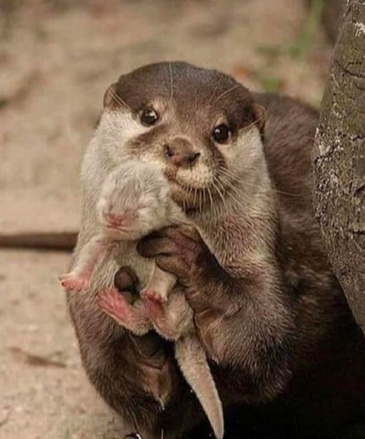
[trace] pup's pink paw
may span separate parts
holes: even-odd
[[[147,312],[147,314],[153,323],[157,324],[158,320],[162,319],[164,317],[165,313],[164,307],[162,302],[161,301],[151,298],[144,296],[143,298],[144,302]]]
[[[104,289],[104,290],[98,293],[97,303],[99,307],[117,321],[122,324],[129,318],[130,314],[130,306],[123,296],[119,293],[117,289],[113,287]]]
[[[150,289],[146,289],[141,292],[141,294],[142,298],[147,300],[155,302],[159,304],[162,304],[166,302],[166,298],[165,298],[154,290]]]
[[[83,276],[78,275],[74,273],[70,273],[68,274],[62,275],[58,278],[61,282],[62,287],[64,287],[67,291],[72,290],[79,291],[87,289],[89,286],[89,279]]]
[[[116,288],[110,288],[104,290],[98,294],[98,300],[97,302],[99,307],[119,324],[136,335],[143,335],[150,331],[152,327],[147,315],[144,307],[139,307],[131,306],[124,297],[122,292],[120,294]]]

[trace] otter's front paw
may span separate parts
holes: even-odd
[[[193,227],[187,226],[180,226],[178,227],[169,227],[157,232],[155,232],[143,239],[138,246],[138,251],[143,257],[154,258],[158,267],[163,270],[176,276],[181,283],[186,284],[194,283],[194,278],[198,277],[203,269],[214,264],[214,258],[198,233]]]

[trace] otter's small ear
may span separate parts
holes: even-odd
[[[254,110],[255,118],[257,123],[257,127],[259,128],[261,135],[262,137],[264,133],[264,131],[266,120],[266,112],[265,108],[260,105],[256,104],[254,104]]]
[[[104,108],[106,107],[110,107],[113,103],[115,100],[116,93],[116,89],[117,83],[112,83],[114,84],[110,85],[104,95],[103,102]]]

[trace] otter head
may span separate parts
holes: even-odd
[[[168,216],[170,203],[169,193],[170,189],[168,183],[160,170],[154,166],[143,162],[130,160],[117,168],[108,176],[103,185],[100,198],[97,207],[99,220],[106,234],[116,240],[137,240],[153,231],[161,228],[166,225],[166,220]]]
[[[237,192],[237,181],[246,181],[250,187],[255,185],[255,175],[262,165],[264,158],[261,139],[264,123],[264,113],[254,102],[248,90],[230,77],[219,72],[195,67],[185,63],[173,62],[148,65],[123,76],[108,89],[104,98],[105,109],[98,130],[103,140],[100,146],[106,159],[116,167],[128,157],[152,164],[161,170],[170,183],[172,198],[187,212],[192,212],[223,204]]]

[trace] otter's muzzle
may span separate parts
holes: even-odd
[[[198,160],[201,155],[201,153],[194,150],[192,145],[188,140],[181,138],[176,138],[167,143],[164,146],[164,151],[167,162],[177,167],[182,168],[190,168],[194,166]]]

